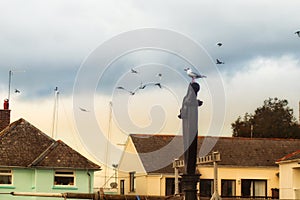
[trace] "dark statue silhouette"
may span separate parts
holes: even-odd
[[[197,191],[196,186],[199,179],[199,174],[195,174],[196,168],[197,148],[198,126],[198,107],[202,105],[203,101],[197,100],[197,94],[200,89],[200,85],[195,82],[189,84],[188,90],[186,95],[183,100],[182,107],[178,116],[182,121],[183,138],[184,152],[184,174],[182,175],[183,179],[183,185],[185,193],[185,199],[188,200],[196,199]]]

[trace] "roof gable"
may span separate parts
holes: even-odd
[[[85,169],[100,169],[100,166],[93,163],[61,141],[56,141],[35,127],[25,120],[21,118],[11,124],[5,129],[0,133],[0,142],[1,140],[0,149],[0,166],[13,167],[32,167],[55,168],[62,168]]]
[[[123,171],[136,171],[145,173],[146,172],[143,164],[142,163],[141,159],[138,155],[135,147],[133,144],[131,136],[130,138],[129,136],[126,142],[126,145],[123,151],[119,164],[119,169],[121,169]]]

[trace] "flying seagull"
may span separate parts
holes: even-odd
[[[218,59],[216,59],[216,64],[226,64]]]
[[[294,33],[298,35],[299,38],[300,36],[300,30],[299,30]]]
[[[194,82],[194,79],[201,78],[206,78],[206,76],[205,75],[201,75],[194,72],[189,68],[185,68],[184,70],[185,70],[188,76],[192,78],[192,82]]]
[[[141,83],[140,87],[137,89],[145,89],[146,85],[147,84],[143,84]]]
[[[220,42],[219,42],[215,45],[218,45],[220,48],[223,44]]]
[[[136,70],[132,68],[131,71],[131,73],[138,74],[138,70],[137,72]]]
[[[79,108],[80,110],[84,112],[89,112],[87,109],[80,107]]]
[[[135,93],[135,92],[128,90],[123,87],[120,86],[115,89],[118,89],[125,90],[126,91],[132,95],[136,94]]]
[[[162,88],[161,84],[159,83],[155,83],[154,85],[159,86],[157,87]]]
[[[15,88],[15,93],[20,93],[20,90],[16,89]]]
[[[140,84],[142,85],[135,90],[133,91],[135,92],[139,89],[145,89],[147,87],[152,86],[150,85],[159,86],[157,87],[162,88],[161,84],[159,83],[160,82],[156,83],[151,82],[146,84]]]

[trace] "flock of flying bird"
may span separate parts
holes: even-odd
[[[154,86],[159,86],[157,87],[162,88],[162,86],[160,82],[152,82],[145,84],[144,85],[142,81],[140,85],[140,86],[136,88],[136,89],[132,91],[125,88],[121,86],[119,86],[115,89],[123,90],[127,92],[131,95],[135,95],[138,90],[142,90],[149,86],[153,85]],[[132,68],[131,71],[132,74],[138,74],[141,73],[136,70]],[[160,80],[162,78],[162,74],[160,73],[158,73],[157,76]]]
[[[135,95],[138,90],[142,90],[151,85],[158,86],[160,88],[162,88],[162,86],[160,82],[155,82],[157,83],[151,82],[153,83],[149,83],[145,84],[141,83],[141,85],[134,90],[129,90],[123,87],[124,86],[119,86],[115,89],[123,90],[127,92],[131,95]],[[185,68],[184,71],[186,71],[187,75],[192,78],[192,82],[196,81],[195,80],[195,79],[202,78],[206,78],[206,76],[204,75],[198,74],[194,72],[189,68]],[[132,75],[133,74],[139,74],[139,72],[133,68],[131,70]],[[216,59],[216,64],[226,64],[218,59]],[[220,47],[223,45],[221,42],[218,42],[216,45]],[[157,75],[160,79],[162,78],[162,74],[160,73],[157,74]]]
[[[153,83],[143,84],[141,82],[141,86],[137,88],[133,91],[127,90],[126,88],[122,87],[121,86],[116,88],[117,89],[124,90],[128,92],[132,95],[134,95],[137,91],[138,90],[143,89],[147,86],[152,85],[159,86],[157,87],[162,88],[162,86],[158,81],[157,83]],[[192,83],[196,78],[206,78],[206,76],[198,74],[197,75],[194,71],[193,73],[190,68],[185,68],[187,69],[184,69],[187,73],[192,79]],[[216,59],[216,64],[221,65],[219,64],[224,64],[226,63],[220,60],[221,59]],[[136,74],[140,73],[136,70],[132,68],[131,71],[131,73]],[[300,30],[298,30],[293,33],[296,34],[299,38],[300,36]],[[223,45],[221,42],[218,42],[216,45],[220,47]],[[15,89],[14,93],[21,93],[21,91],[17,89]],[[157,74],[157,75],[161,80],[162,75],[161,73]]]

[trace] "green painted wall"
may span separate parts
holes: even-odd
[[[93,192],[94,178],[94,171],[89,171],[90,177],[87,173],[89,172],[86,170],[75,170],[75,185],[69,186],[54,186],[54,174],[55,170],[49,169],[50,170],[44,169],[25,169],[13,168],[13,184],[5,186],[6,185],[0,185],[0,199],[7,200],[58,200],[64,198],[52,198],[30,197],[19,197],[13,196],[9,194],[4,194],[2,193],[17,192],[27,192],[58,193],[64,193],[68,192],[81,193],[86,193]]]

